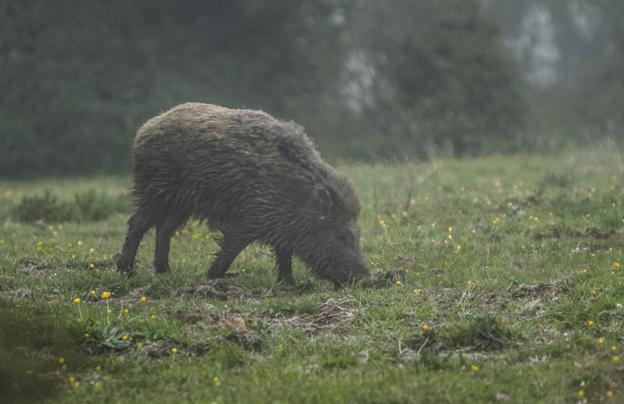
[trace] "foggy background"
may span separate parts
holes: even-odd
[[[616,0],[389,0],[298,0],[163,1],[1,0],[0,9],[0,177],[130,172],[130,147],[135,131],[145,120],[183,101],[201,101],[239,108],[261,109],[279,118],[301,123],[329,161],[352,161],[424,159],[436,156],[477,156],[490,153],[549,152],[623,137],[624,115],[624,2]]]

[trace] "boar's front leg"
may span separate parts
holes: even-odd
[[[224,277],[225,274],[236,257],[250,242],[249,241],[233,235],[229,235],[224,232],[223,237],[219,242],[221,249],[220,251],[216,253],[215,258],[207,274],[208,278],[213,279]]]
[[[277,263],[278,276],[277,281],[286,283],[290,284],[294,284],[294,280],[292,272],[292,250],[287,248],[277,247],[275,251],[276,251]]]

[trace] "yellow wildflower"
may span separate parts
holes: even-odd
[[[81,299],[78,297],[77,297],[73,299],[72,302],[72,303],[76,304],[80,304],[81,303]]]
[[[478,373],[480,370],[479,366],[475,364],[471,364],[470,366],[470,370],[474,373]]]
[[[424,332],[428,332],[430,330],[430,326],[426,323],[424,323],[421,327]]]
[[[598,341],[598,344],[602,344],[601,345],[605,343],[605,338],[604,336],[600,336],[597,341]]]
[[[143,296],[140,297],[139,300],[141,303],[145,303],[147,301],[147,297],[143,295]]]
[[[606,397],[608,398],[612,398],[614,394],[613,390],[610,389],[606,391]]]
[[[593,320],[587,320],[587,322],[586,323],[589,328],[593,327],[594,323]]]
[[[217,376],[216,375],[213,379],[213,385],[217,386],[218,387],[221,383],[221,381],[219,377]]]
[[[124,341],[128,341],[129,340],[129,336],[128,335],[124,335],[120,338]]]
[[[101,293],[101,298],[107,300],[111,297],[111,292],[109,291],[105,291]]]
[[[619,355],[615,355],[611,357],[612,362],[615,363],[619,363],[620,361],[620,357]]]
[[[177,349],[176,347],[172,347],[171,350],[171,352],[175,354],[176,352],[177,354]]]
[[[611,268],[615,270],[623,268],[622,267],[622,265],[618,262],[617,261],[612,264]]]
[[[150,315],[149,319],[152,320],[156,320],[157,316],[155,314],[151,314],[153,315]]]
[[[394,283],[395,283],[395,286],[399,287],[401,286],[401,282],[398,278]]]

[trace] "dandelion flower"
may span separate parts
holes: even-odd
[[[58,359],[58,363],[61,365],[65,364],[65,360],[64,357],[59,357]]]
[[[120,338],[124,341],[128,341],[129,340],[129,336],[128,335],[124,335]]]
[[[150,315],[149,319],[152,320],[156,320],[157,316],[155,314],[151,314],[153,315]]]
[[[577,391],[577,395],[579,398],[583,398],[585,396],[585,392],[582,388]]]
[[[147,301],[147,297],[143,295],[143,296],[140,297],[139,300],[141,303],[145,303]]]
[[[592,320],[587,320],[587,322],[586,323],[589,328],[592,328],[594,324],[594,321]]]
[[[93,263],[89,263],[88,268],[91,270],[95,269],[95,264]]]
[[[398,279],[394,282],[395,286],[400,287],[401,285],[401,281]]]
[[[578,271],[582,274],[586,274],[588,271],[588,269],[586,268],[582,268]]]
[[[424,323],[421,327],[424,332],[428,332],[430,330],[430,326],[426,323]]]
[[[621,358],[620,357],[619,355],[615,355],[611,357],[611,361],[614,363],[619,363]]]
[[[221,381],[219,377],[217,376],[216,375],[213,379],[213,385],[217,386],[218,387],[221,383]]]
[[[74,376],[70,376],[68,379],[70,383],[72,383],[76,382],[76,378]]]
[[[126,308],[123,309],[123,314],[126,315],[130,314],[129,313],[129,310]]]
[[[470,370],[474,373],[478,373],[480,370],[479,366],[475,364],[471,364],[470,366]]]
[[[176,347],[172,347],[171,350],[171,352],[175,354],[176,352],[177,354],[177,349]]]
[[[82,240],[79,240],[76,242],[77,246],[81,246],[83,244]]]
[[[618,262],[617,261],[612,264],[611,268],[615,270],[623,268],[622,267],[622,265]]]
[[[76,304],[80,304],[81,303],[81,299],[78,297],[77,297],[73,299],[72,302],[72,303]]]
[[[109,291],[105,291],[101,293],[101,298],[107,300],[111,297],[111,292]]]
[[[601,345],[605,343],[605,338],[604,336],[600,336],[597,341],[598,341],[598,344],[602,344]]]
[[[610,389],[606,391],[606,397],[608,398],[612,398],[614,394],[613,390]]]
[[[420,295],[422,291],[423,290],[419,288],[415,288],[417,289],[414,289],[413,293],[416,295]]]
[[[100,372],[102,370],[101,365],[100,367],[99,365],[95,367],[95,371],[98,372]]]

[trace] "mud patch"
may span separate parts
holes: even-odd
[[[276,328],[293,327],[304,331],[311,334],[327,333],[331,332],[335,333],[354,322],[357,317],[356,311],[353,307],[354,300],[346,299],[336,299],[330,298],[320,305],[318,313],[313,315],[304,315],[288,317],[280,317],[274,318],[269,321],[269,328],[276,329]]]
[[[37,257],[22,257],[18,263],[18,271],[24,274],[37,275],[54,269],[51,264]]]
[[[177,288],[173,292],[174,296],[190,299],[196,298],[205,299],[211,299],[228,300],[244,298],[250,296],[250,293],[239,287],[231,285],[223,280],[215,280],[214,282]]]

